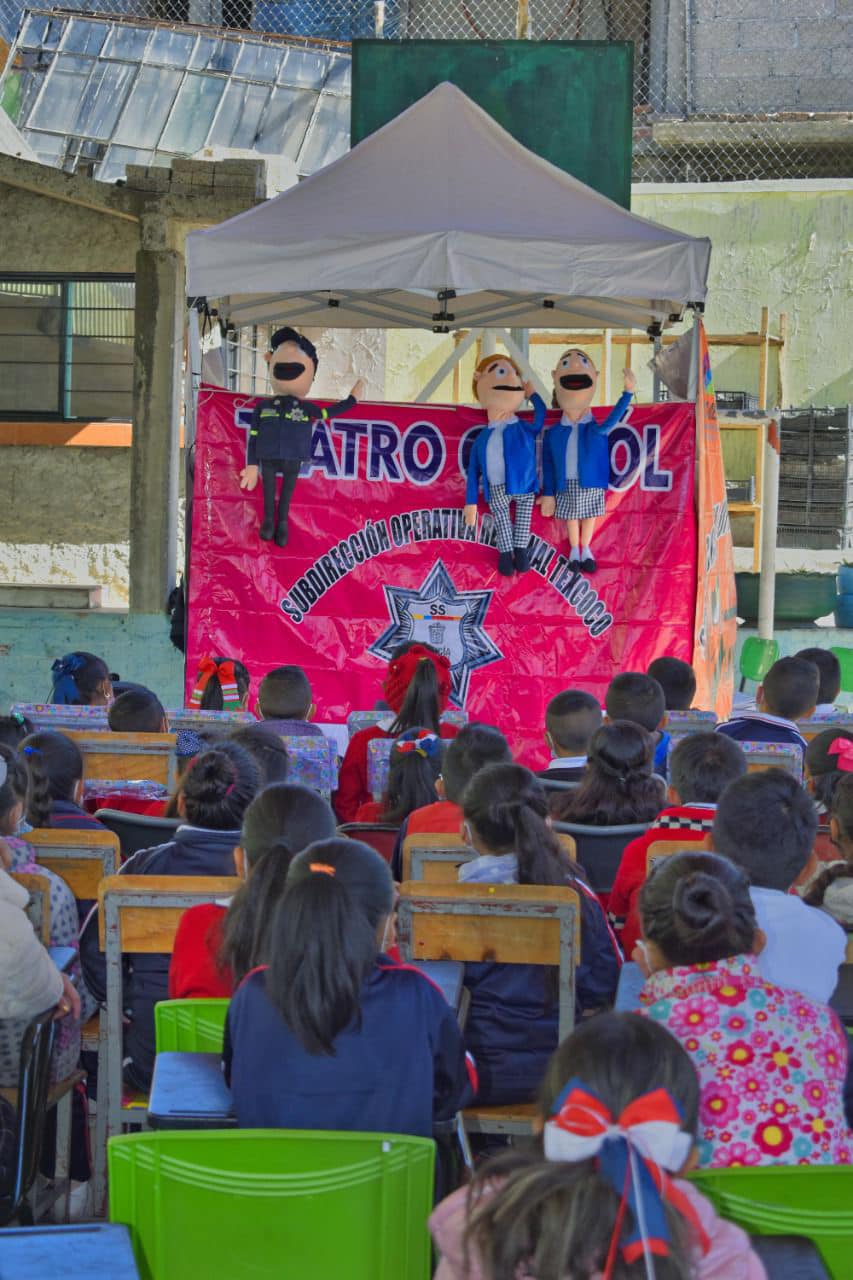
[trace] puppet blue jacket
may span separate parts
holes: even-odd
[[[421,973],[380,955],[361,992],[361,1020],[336,1036],[333,1055],[308,1053],[286,1024],[266,993],[266,968],[249,973],[230,1002],[223,1049],[224,1076],[231,1087],[234,1111],[240,1127],[357,1131],[432,1136],[433,1120],[449,1119],[474,1097],[462,1039],[455,1014],[437,987]]]
[[[631,402],[631,393],[625,391],[607,417],[599,424],[590,414],[579,423],[578,462],[579,481],[582,488],[608,489],[610,473],[608,431],[622,419]],[[549,428],[543,440],[543,494],[550,496],[566,490],[566,449],[574,426],[558,422]]]
[[[534,414],[532,423],[519,419],[505,427],[503,437],[506,478],[505,486],[508,496],[539,492],[536,458],[536,437],[542,429],[547,409],[544,401],[535,393],[531,398]],[[475,440],[469,460],[467,473],[466,504],[476,504],[481,479],[485,502],[489,502],[489,488],[486,461],[487,444],[492,429],[487,425],[480,432]]]

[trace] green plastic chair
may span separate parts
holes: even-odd
[[[853,1166],[767,1166],[763,1167],[702,1170],[690,1175],[692,1181],[713,1203],[720,1214],[738,1224],[749,1233],[768,1235],[795,1235],[809,1238],[814,1242],[833,1280],[850,1280],[853,1251]]]
[[[162,1001],[155,1004],[155,1038],[156,1052],[169,1051],[222,1053],[223,1035],[230,1000],[226,998],[196,998]]]
[[[759,683],[779,657],[779,643],[774,639],[760,639],[754,636],[750,636],[745,639],[741,652],[739,670],[741,678],[739,691],[743,691],[747,679]]]
[[[232,1130],[147,1132],[114,1137],[108,1144],[110,1221],[128,1225],[141,1280],[185,1280],[188,1273],[209,1280],[333,1280],[428,1280],[431,1273],[431,1250],[427,1224],[433,1201],[434,1144],[431,1139],[403,1136],[312,1131]]]
[[[853,649],[844,647],[831,647],[829,651],[838,658],[841,669],[841,690],[846,693],[853,692]]]

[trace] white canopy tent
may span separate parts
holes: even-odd
[[[268,322],[327,327],[427,328],[439,332],[484,325],[523,328],[639,328],[657,331],[682,314],[686,305],[705,301],[711,241],[679,233],[630,213],[522,146],[453,84],[443,83],[335,162],[270,201],[207,230],[187,236],[188,293],[220,300],[221,314],[237,326]]]

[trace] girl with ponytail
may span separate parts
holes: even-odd
[[[471,1096],[463,1046],[455,1015],[437,988],[415,968],[393,963],[383,952],[393,940],[394,889],[387,863],[373,850],[360,842],[337,838],[314,843],[292,860],[268,941],[268,963],[249,973],[231,1000],[225,1034],[224,1067],[239,1127],[318,1129],[403,1133],[431,1137],[434,1119],[450,1118]]]
[[[338,788],[334,801],[336,811],[341,822],[354,822],[359,808],[371,800],[367,777],[367,744],[374,738],[395,738],[410,730],[423,728],[444,739],[454,738],[459,727],[441,722],[441,717],[447,707],[452,689],[449,659],[424,642],[406,642],[393,651],[382,688],[391,713],[384,720],[353,735],[350,741],[340,770]]]
[[[567,856],[551,829],[543,783],[526,768],[513,764],[492,764],[476,773],[462,796],[463,834],[479,856],[459,869],[459,880],[468,883],[497,883],[571,887],[578,891],[581,905],[581,954],[576,965],[577,1017],[613,1002],[622,957],[598,898],[585,883],[580,867]],[[477,1063],[479,1082],[477,1105],[531,1101],[550,1055],[558,1044],[558,1002],[553,973],[538,966],[480,963],[466,965],[465,984],[472,996],[465,1034],[467,1046]]]
[[[250,970],[268,959],[269,935],[274,912],[283,891],[290,863],[295,854],[315,841],[333,836],[337,825],[331,807],[322,797],[302,786],[279,783],[264,787],[245,811],[238,846],[233,850],[237,873],[246,883],[229,902],[201,904],[185,911],[178,926],[169,972],[169,998],[228,997]]]
[[[589,825],[608,826],[649,823],[662,811],[666,801],[666,788],[663,780],[653,773],[655,745],[653,737],[644,728],[630,721],[615,720],[601,726],[591,737],[586,768],[580,783],[575,790],[557,794],[552,800],[551,811],[555,820]]]
[[[436,803],[439,797],[436,787],[442,770],[444,743],[435,733],[423,728],[405,731],[393,745],[390,754],[387,788],[383,799],[378,802],[372,800],[360,806],[355,819],[356,823],[384,823],[400,826],[414,810]]]
[[[19,748],[20,756],[27,770],[29,782],[27,797],[26,821],[32,828],[54,828],[104,830],[103,825],[81,807],[83,792],[83,758],[75,742],[62,733],[54,731],[39,731],[25,738]]]
[[[471,1185],[455,1192],[435,1209],[429,1226],[442,1257],[434,1280],[516,1280],[523,1276],[599,1280],[765,1280],[765,1272],[742,1229],[718,1217],[709,1201],[683,1176],[692,1166],[699,1125],[699,1088],[689,1056],[667,1031],[633,1013],[606,1014],[578,1026],[551,1058],[538,1096],[538,1136],[532,1145],[514,1149],[480,1166]]]

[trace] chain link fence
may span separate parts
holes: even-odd
[[[622,40],[634,44],[634,180],[668,182],[852,176],[853,172],[853,14],[848,0],[82,0],[75,6],[30,18],[18,0],[0,0],[0,59],[7,62],[1,89],[4,107],[41,160],[114,180],[128,161],[162,163],[215,143],[270,155],[282,147],[304,175],[332,158],[348,145],[349,42],[355,38],[450,39]],[[164,116],[164,133],[152,140],[149,118],[133,126],[121,104],[133,90],[134,60],[171,68],[168,84],[161,73],[150,101],[161,106],[172,91],[178,123]],[[89,112],[101,130],[70,124],[80,94],[116,105],[116,111]],[[271,74],[263,65],[284,56],[284,47],[296,48],[289,80],[278,62]],[[109,15],[109,23],[71,23],[71,14]],[[170,44],[179,53],[155,57],[153,50]],[[114,115],[114,135],[103,123]],[[321,76],[316,59],[325,57]]]

